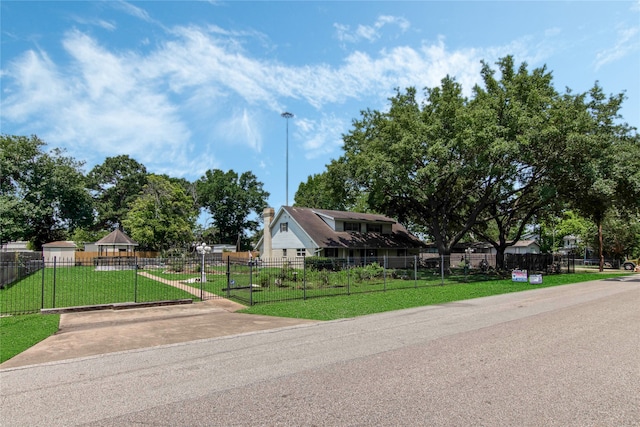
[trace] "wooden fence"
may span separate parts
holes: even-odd
[[[121,252],[115,252],[103,253],[95,252],[75,251],[75,261],[83,264],[92,262],[93,259],[99,257],[101,258],[129,256],[141,258],[157,258],[160,253],[151,251]]]

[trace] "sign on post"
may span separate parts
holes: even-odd
[[[527,278],[528,278],[527,274],[527,270],[513,270],[512,273],[512,281],[515,282],[527,282]]]
[[[529,283],[532,284],[542,284],[543,281],[542,274],[531,274],[529,278]]]

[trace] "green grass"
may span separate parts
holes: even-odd
[[[97,271],[92,267],[84,267],[77,266],[56,269],[55,274],[52,268],[45,268],[43,284],[43,270],[39,271],[13,284],[8,288],[0,290],[0,313],[21,313],[36,312],[43,308],[49,308],[129,302],[142,302],[190,298],[197,299],[195,296],[176,288],[136,274],[134,270],[110,271]]]
[[[240,311],[244,313],[319,320],[331,320],[415,307],[438,304],[475,298],[534,289],[622,276],[622,273],[605,273],[601,274],[587,273],[580,274],[569,274],[550,276],[545,276],[542,284],[536,285],[525,283],[512,282],[510,279],[468,283],[452,283],[441,286],[431,286],[405,289],[393,292],[377,292],[352,294],[348,296],[314,298],[255,305]]]
[[[33,314],[27,315],[4,317],[0,317],[0,363],[4,362],[55,333],[59,327],[59,323],[60,315],[52,315]]]
[[[614,277],[625,275],[620,273],[580,273],[544,277],[544,282],[540,285],[531,285],[527,283],[515,283],[510,280],[498,280],[479,282],[457,283],[449,283],[445,285],[433,285],[387,292],[352,293],[351,295],[311,298],[304,300],[258,304],[241,311],[245,313],[322,320],[329,320],[352,317],[381,312],[421,306],[438,304],[493,295]],[[0,318],[0,363],[27,349],[57,331],[59,322],[59,315],[47,315],[35,314]],[[211,291],[216,290],[223,295],[222,287],[226,286],[226,276],[206,283]],[[375,284],[361,286],[380,286]],[[263,292],[255,292],[257,296]]]

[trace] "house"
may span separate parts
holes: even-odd
[[[537,241],[532,239],[526,240],[520,240],[516,242],[511,246],[507,247],[505,250],[505,254],[540,254],[540,246]]]
[[[120,229],[116,229],[116,230],[94,243],[98,250],[98,256],[134,256],[135,247],[139,244],[134,241]]]
[[[26,241],[11,241],[13,242],[8,242],[1,245],[0,247],[0,251],[5,252],[32,252],[28,247],[28,242]]]
[[[256,246],[261,258],[298,258],[310,256],[351,259],[376,260],[386,257],[417,255],[421,249],[425,247],[424,243],[407,231],[403,226],[393,219],[382,215],[318,209],[283,206],[276,214],[273,208],[268,208],[263,211],[264,225],[263,236]]]
[[[77,247],[75,243],[71,241],[56,241],[43,244],[42,247],[44,261],[46,266],[52,266],[56,263],[60,262],[61,263],[75,265],[75,254]]]

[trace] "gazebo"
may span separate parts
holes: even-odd
[[[139,244],[133,240],[118,228],[112,232],[95,243],[98,249],[98,256],[134,256],[135,248]]]

